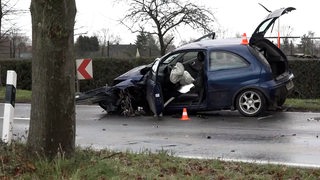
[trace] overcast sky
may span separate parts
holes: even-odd
[[[315,36],[320,36],[320,24],[318,18],[320,18],[320,13],[319,9],[320,5],[319,1],[315,0],[230,0],[190,0],[190,1],[208,8],[213,12],[217,20],[214,24],[216,27],[225,31],[224,37],[233,37],[237,34],[247,33],[249,37],[257,26],[268,14],[258,3],[262,4],[272,11],[284,7],[294,7],[297,9],[281,17],[280,22],[281,26],[289,26],[294,30],[290,35],[301,36],[309,31],[315,32]],[[119,1],[109,0],[76,0],[77,7],[76,26],[76,33],[88,33],[85,35],[90,36],[102,29],[102,28],[109,29],[110,34],[119,35],[121,39],[121,43],[134,43],[137,34],[133,34],[117,21],[124,15],[127,8],[125,3],[114,3]],[[201,36],[201,34],[194,30],[188,29],[179,30],[179,33],[175,34],[175,42],[186,40],[194,39]],[[18,20],[19,26],[26,35],[31,36],[31,21],[30,14],[25,14],[27,15],[20,16]],[[18,0],[17,8],[28,10],[30,5],[31,0]]]

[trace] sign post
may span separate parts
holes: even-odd
[[[3,125],[2,136],[2,141],[9,144],[11,143],[12,135],[13,123],[14,113],[15,103],[16,91],[16,87],[17,75],[15,71],[9,70],[7,71],[6,88],[5,100],[4,113]]]
[[[76,60],[77,74],[77,92],[81,91],[80,90],[80,85],[79,80],[88,79],[93,79],[92,61],[92,59],[88,58],[86,59],[78,59]]]

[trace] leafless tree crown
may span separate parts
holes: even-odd
[[[19,9],[15,8],[15,7],[19,0],[0,0],[0,39],[8,35],[9,32],[12,31],[13,28],[17,29],[15,22],[13,20],[18,16],[22,14],[26,13],[26,11]],[[8,27],[4,27],[5,24]]]
[[[137,32],[143,28],[147,30],[152,34],[156,34],[158,36],[161,50],[162,55],[163,54],[168,44],[164,43],[164,38],[170,31],[174,31],[178,26],[182,25],[186,25],[191,27],[194,29],[202,30],[206,33],[213,30],[212,25],[215,20],[213,13],[208,9],[202,6],[199,6],[190,2],[185,3],[178,0],[130,0],[128,13],[125,16],[120,22],[125,25],[133,32]]]

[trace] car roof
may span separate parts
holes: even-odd
[[[175,51],[190,49],[208,49],[220,47],[230,46],[234,46],[241,45],[241,38],[232,38],[228,39],[217,39],[203,40],[195,42],[190,43],[177,48]]]

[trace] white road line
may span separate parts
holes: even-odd
[[[178,155],[178,157],[186,158],[197,159],[214,159],[229,162],[235,162],[252,163],[265,165],[268,164],[277,165],[281,165],[295,167],[313,168],[320,168],[320,165],[315,164],[297,163],[293,163],[277,161],[258,160],[256,160],[241,159],[237,159],[219,158],[215,158],[196,156],[192,156]]]
[[[15,120],[24,120],[29,121],[30,119],[31,118],[21,117],[14,117]],[[0,117],[0,119],[3,119],[5,117]]]

